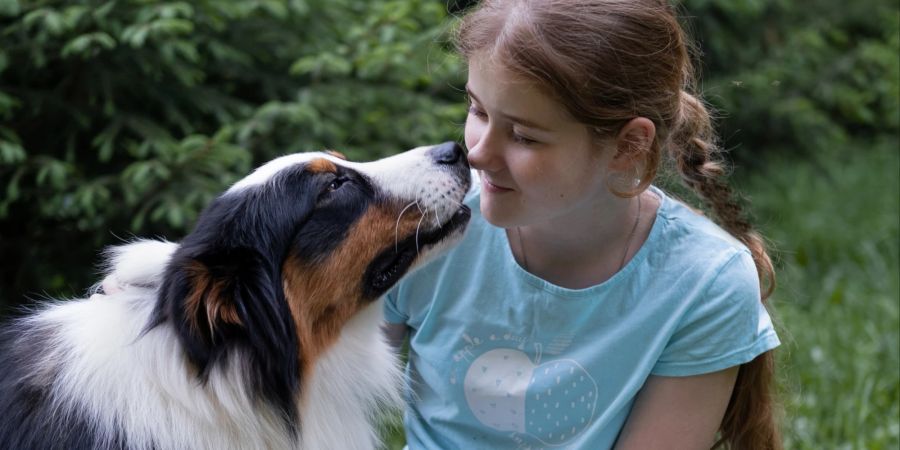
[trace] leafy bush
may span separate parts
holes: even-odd
[[[835,0],[813,0],[802,2],[787,0],[685,0],[683,11],[701,51],[702,91],[721,114],[720,129],[725,145],[739,162],[754,166],[760,154],[785,152],[814,156],[824,149],[845,145],[852,138],[866,138],[881,134],[896,136],[900,129],[900,63],[900,22],[896,3],[873,0],[846,2]]]
[[[0,303],[19,301],[20,293],[43,289],[50,295],[81,293],[91,281],[90,261],[95,261],[98,248],[118,241],[109,233],[160,234],[176,239],[184,233],[200,210],[219,191],[260,162],[284,153],[333,148],[359,159],[373,158],[427,143],[457,138],[464,110],[454,86],[460,74],[458,61],[448,56],[441,43],[446,13],[441,2],[418,0],[359,2],[348,0],[264,0],[252,2],[36,1],[0,2],[0,226],[2,266]]]

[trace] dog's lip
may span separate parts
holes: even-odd
[[[411,246],[417,249],[417,252],[427,247],[438,243],[457,230],[466,226],[471,216],[471,209],[466,205],[461,205],[446,222],[433,230],[418,235],[414,234],[402,241],[397,247],[400,248]]]
[[[369,297],[376,297],[388,289],[404,275],[417,258],[421,251],[440,242],[458,230],[464,228],[471,217],[471,209],[465,205],[461,205],[448,221],[435,229],[425,233],[412,235],[382,251],[371,263],[364,276],[365,284],[363,288]]]
[[[437,228],[419,237],[419,245],[430,245],[440,241],[457,229],[466,225],[471,216],[471,210],[468,206],[463,204],[454,213],[449,220]],[[415,239],[415,236],[410,237]]]
[[[454,214],[451,218],[443,227],[449,226],[455,229],[463,225],[465,225],[471,216],[471,210],[466,204],[462,204],[458,210]],[[454,230],[450,230],[451,232]]]

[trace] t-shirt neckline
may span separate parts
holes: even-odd
[[[603,292],[613,288],[627,278],[629,274],[638,268],[657,244],[662,228],[663,211],[669,207],[670,200],[661,189],[651,185],[649,190],[659,197],[660,205],[657,209],[649,235],[638,250],[625,266],[608,279],[598,284],[578,289],[563,287],[543,279],[529,272],[522,267],[515,258],[503,228],[487,225],[494,229],[494,237],[502,240],[506,252],[505,257],[511,266],[515,276],[534,287],[559,297],[572,298],[594,297]]]

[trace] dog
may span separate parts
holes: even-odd
[[[142,239],[107,251],[106,283],[117,287],[85,299],[46,302],[5,325],[0,332],[0,446],[4,449],[370,449],[379,445],[376,416],[380,409],[402,404],[402,370],[380,330],[383,319],[380,297],[402,277],[460,240],[471,214],[462,201],[472,181],[465,154],[455,142],[415,149],[370,163],[352,163],[331,152],[291,154],[265,164],[229,188],[201,213],[193,231],[179,243]]]

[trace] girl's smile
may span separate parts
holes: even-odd
[[[512,192],[513,189],[501,186],[490,181],[486,176],[482,175],[481,182],[482,180],[482,190],[490,194],[498,194],[508,192]]]

